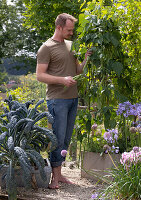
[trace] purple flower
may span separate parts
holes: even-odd
[[[119,139],[118,138],[118,130],[117,129],[113,129],[111,130],[107,129],[107,132],[104,133],[104,138],[107,142],[113,144],[111,143],[115,143],[115,140]]]
[[[141,116],[138,116],[138,121],[141,121]]]
[[[91,198],[93,199],[97,199],[98,195],[98,193],[93,193],[95,194],[92,194]]]
[[[92,130],[96,130],[97,129],[97,125],[98,124],[94,123],[91,128]]]
[[[115,153],[118,154],[119,152],[119,147],[115,147]]]
[[[130,132],[132,133],[136,133],[137,132],[137,128],[135,127],[130,127]]]
[[[137,114],[140,115],[141,115],[141,104],[137,104]]]
[[[105,153],[109,153],[107,152],[111,151],[111,147],[108,145],[104,145],[103,148]]]
[[[118,135],[116,133],[114,136],[115,141],[116,140],[118,139]]]
[[[116,142],[116,141],[118,138],[118,130],[116,129],[110,129],[112,130],[108,129],[107,128],[107,132],[105,132],[103,138],[104,136],[105,141],[106,140],[109,145],[105,146],[107,145],[104,145],[104,149],[105,151],[103,152],[108,153],[109,151],[113,152],[118,153],[119,151],[119,149],[118,149],[114,146]],[[107,146],[111,148],[110,151],[109,148],[106,148]]]
[[[104,138],[106,141],[110,139],[111,135],[110,132],[105,132],[104,134]]]
[[[61,153],[62,156],[65,157],[67,153],[67,151],[66,150],[62,150]]]
[[[134,148],[133,146],[133,151],[135,152],[139,152],[139,147],[135,146]]]
[[[116,110],[117,115],[123,114],[124,117],[127,117],[133,115],[133,116],[137,116],[141,114],[141,103],[138,103],[133,105],[128,101],[123,103],[120,103],[118,106],[117,112]]]

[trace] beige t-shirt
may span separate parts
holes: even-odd
[[[70,51],[71,47],[71,41],[66,40],[63,42],[59,42],[54,40],[50,38],[41,46],[37,53],[37,63],[40,64],[48,64],[48,66],[47,73],[54,76],[59,76],[63,77],[68,76],[72,76],[72,77],[76,75],[76,69],[77,65],[76,64],[76,60],[72,52]],[[58,84],[48,84],[47,87],[47,99],[65,99],[76,98],[78,97],[77,86],[78,85],[75,85],[71,87],[64,87],[64,85]]]

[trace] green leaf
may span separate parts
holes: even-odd
[[[112,67],[112,68],[116,73],[119,77],[120,76],[123,69],[123,66],[121,62],[114,62],[111,67]]]
[[[102,109],[104,114],[107,113],[108,109],[109,111],[109,106],[104,106],[106,107],[102,107],[104,108]]]
[[[115,128],[116,124],[116,120],[114,119],[113,119],[109,121],[109,124],[111,129],[114,128]]]
[[[117,47],[119,45],[119,41],[112,35],[111,34],[110,39],[111,41],[114,46]]]
[[[88,120],[86,123],[86,129],[89,133],[91,129],[91,120]]]

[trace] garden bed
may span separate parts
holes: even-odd
[[[109,156],[108,154],[104,154],[101,156],[100,157],[100,153],[90,152],[82,152],[82,156],[81,171],[81,177],[86,178],[90,178],[90,179],[98,181],[99,180],[105,175],[108,174],[108,170],[110,169],[119,162],[121,155],[119,154],[112,154]],[[106,178],[108,178],[107,176]]]

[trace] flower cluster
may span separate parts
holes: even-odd
[[[129,152],[126,152],[122,153],[122,156],[120,160],[121,164],[125,166],[127,170],[132,164],[135,165],[140,162],[141,162],[141,147],[133,147],[133,150]]]
[[[95,122],[91,127],[92,131],[92,135],[94,135],[94,133],[97,129],[97,124]]]
[[[118,105],[118,108],[116,112],[117,112],[117,115],[119,115],[123,114],[124,117],[127,117],[132,115],[133,116],[141,116],[141,103],[137,103],[133,105],[128,101],[127,102],[121,103]]]
[[[94,192],[96,193],[92,194],[91,199],[104,200],[105,198],[104,199],[105,194],[100,195],[98,192]],[[102,197],[99,197],[100,196]]]
[[[119,147],[115,147],[115,144],[118,138],[118,130],[117,129],[113,129],[111,130],[107,129],[107,132],[104,133],[104,139],[107,141],[108,145],[104,145],[103,149],[104,147],[104,152],[107,153],[109,152],[107,151],[116,152],[114,153],[119,153]]]
[[[104,139],[109,143],[115,143],[115,142],[118,138],[118,130],[117,129],[113,129],[111,130],[107,129],[107,132],[104,133]]]
[[[65,156],[66,158],[67,152],[66,150],[62,150],[61,153],[61,154],[64,158]]]

